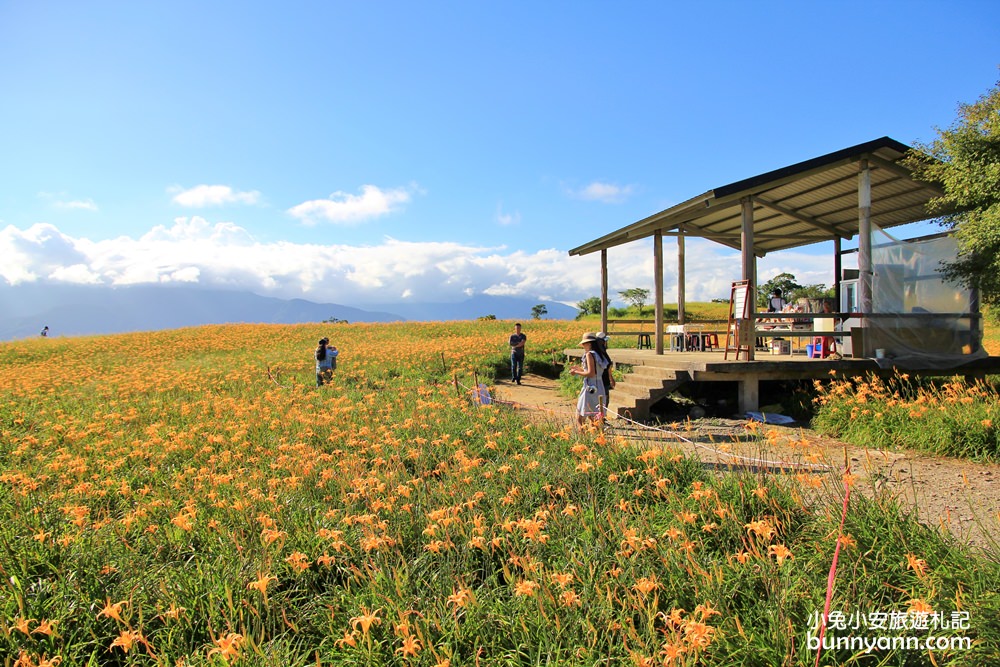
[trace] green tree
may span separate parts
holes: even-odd
[[[638,310],[638,313],[641,317],[643,308],[649,296],[649,290],[641,288],[630,288],[623,291],[619,291],[619,295]]]
[[[820,298],[834,298],[834,289],[823,284],[814,284],[801,287],[800,289],[793,290],[790,297],[786,297],[789,302],[801,298],[817,299]]]
[[[577,303],[576,306],[580,311],[577,316],[577,319],[590,314],[600,314],[602,305],[600,297],[594,296],[583,300]]]
[[[945,193],[930,203],[930,212],[938,216],[938,221],[949,228],[957,241],[959,252],[955,261],[943,263],[943,272],[950,279],[965,286],[978,289],[983,303],[1000,306],[1000,81],[974,104],[959,104],[957,120],[948,129],[935,128],[938,137],[928,144],[917,143],[904,162],[919,179],[940,185]]]
[[[803,286],[797,283],[794,275],[787,273],[781,273],[758,287],[757,292],[757,304],[758,308],[766,309],[769,301],[770,296],[775,289],[780,289],[783,297],[787,301],[791,301],[796,291],[803,289]]]
[[[547,307],[543,304],[538,304],[533,306],[531,310],[531,315],[533,319],[538,320],[543,316],[547,314]]]

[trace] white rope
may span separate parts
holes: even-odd
[[[531,405],[523,402],[515,401],[509,401],[493,397],[491,393],[491,402],[510,406],[516,408],[521,408],[556,414],[569,415],[578,416],[577,411],[560,410]],[[463,388],[474,397],[478,396],[480,389],[470,387],[458,381],[457,385]],[[589,416],[593,417],[599,415],[599,411],[594,413],[585,413],[585,416]]]
[[[786,468],[804,468],[810,470],[833,470],[834,466],[822,464],[814,464],[784,461],[744,456],[727,452],[695,442],[674,431],[641,423],[618,413],[617,419],[635,425],[638,429],[663,433],[696,448],[711,452],[717,455],[762,466]],[[491,402],[529,409],[560,414],[570,414],[577,415],[577,411],[559,411],[540,407],[520,402],[507,401],[495,398],[491,396]],[[479,388],[471,388],[459,382],[457,384],[474,395],[479,393]],[[595,417],[601,415],[600,411],[595,413],[586,413],[585,416]]]
[[[812,464],[783,461],[777,461],[768,459],[744,456],[727,452],[695,442],[674,431],[670,431],[662,428],[646,425],[619,414],[617,418],[630,423],[641,429],[664,433],[684,442],[696,448],[712,452],[719,455],[760,465],[766,465],[772,467],[788,467],[830,470],[833,466],[821,464]]]

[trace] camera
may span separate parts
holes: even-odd
[[[592,386],[588,386],[587,389],[587,393],[593,394],[596,393],[596,387]]]

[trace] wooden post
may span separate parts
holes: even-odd
[[[601,331],[608,332],[608,279],[607,256],[607,249],[601,249]]]
[[[663,265],[662,230],[657,230],[654,234],[654,281],[655,303],[654,325],[655,329],[655,353],[661,356],[664,352],[663,330],[664,326],[663,297]]]
[[[746,197],[741,200],[741,243],[743,280],[748,281],[749,292],[747,296],[753,312],[756,312],[756,259],[754,251],[754,225],[753,202],[751,197]],[[750,343],[747,358],[748,362],[754,360],[755,354],[756,340]],[[756,326],[756,318],[751,318],[750,324],[751,332]]]
[[[840,237],[834,237],[834,294],[835,304],[831,311],[836,312],[841,311],[841,291],[842,269],[842,250]]]
[[[863,315],[872,313],[873,270],[871,252],[871,180],[869,164],[867,159],[862,159],[860,163],[858,192],[859,204],[859,236],[858,241],[859,253],[858,257],[859,271],[858,289],[859,293],[859,310]],[[869,326],[869,318],[862,317],[861,324],[862,328]]]
[[[678,285],[677,292],[678,304],[677,308],[678,324],[684,325],[686,319],[685,310],[686,289],[685,280],[685,239],[683,231],[683,225],[678,226],[678,235],[677,239],[678,249]]]
[[[980,301],[980,293],[978,287],[972,287],[969,292],[970,332],[970,353],[976,353],[982,348],[982,337],[984,332],[983,321],[981,316]]]

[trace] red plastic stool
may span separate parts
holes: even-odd
[[[702,343],[702,350],[718,349],[719,345],[718,340],[718,334],[714,333],[701,333]]]
[[[813,337],[813,351],[812,358],[825,358],[836,351],[836,340],[832,337],[822,336],[822,337]]]

